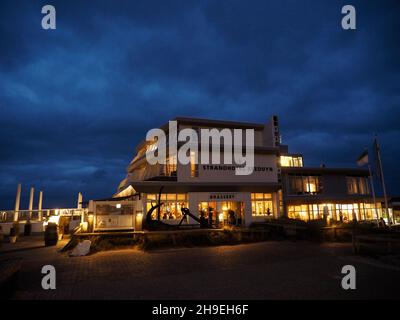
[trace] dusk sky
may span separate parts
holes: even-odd
[[[357,158],[372,141],[374,132],[379,134],[389,195],[400,195],[400,54],[400,1],[357,1],[316,0],[210,1],[31,1],[1,0],[0,9],[0,209],[13,208],[17,183],[22,182],[23,196],[22,208],[26,208],[30,185],[44,192],[44,207],[75,206],[77,193],[82,192],[85,200],[110,197],[126,174],[126,167],[135,154],[136,144],[145,137],[146,132],[177,116],[184,116],[265,123],[273,113],[279,116],[283,142],[289,145],[290,152],[303,153],[306,166],[319,166],[322,162],[328,166],[355,167]],[[57,11],[57,30],[41,29],[41,7],[46,4],[53,4]],[[353,4],[357,11],[357,30],[341,29],[341,7],[346,4]]]

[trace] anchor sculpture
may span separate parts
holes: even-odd
[[[151,207],[147,213],[146,216],[143,227],[145,230],[152,231],[175,230],[177,230],[184,226],[181,224],[186,220],[188,216],[198,223],[198,225],[185,225],[185,227],[189,226],[205,228],[211,227],[205,218],[199,218],[192,214],[188,208],[181,208],[182,217],[178,225],[173,225],[165,223],[161,221],[160,208],[164,203],[160,201],[163,188],[163,185],[160,189],[158,196],[157,203],[156,205],[151,204]],[[157,220],[152,219],[152,215],[155,210],[157,210]]]

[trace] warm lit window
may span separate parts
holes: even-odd
[[[364,213],[366,221],[367,220],[373,220],[378,218],[382,216],[382,208],[380,203],[377,203],[376,209],[375,206],[373,203],[361,203],[361,208]]]
[[[251,195],[252,209],[252,215],[255,216],[268,216],[273,217],[274,210],[273,207],[273,203],[272,194],[268,193],[252,193]]]
[[[368,203],[333,204],[331,203],[324,203],[320,204],[313,204],[291,205],[287,206],[288,213],[288,217],[294,219],[298,219],[306,221],[317,219],[323,219],[325,215],[332,221],[343,222],[351,222],[355,216],[357,220],[374,220],[382,215],[382,211],[380,203],[377,203],[377,209],[375,210],[374,204]]]
[[[368,195],[370,192],[369,187],[369,183],[368,178],[362,177],[346,177],[347,189],[347,193],[350,194],[355,194]]]
[[[190,155],[190,161],[191,177],[198,177],[199,175],[199,166],[197,161],[196,160],[196,156],[195,152],[191,152]]]
[[[365,177],[364,178],[360,178],[362,182],[363,188],[362,187],[363,193],[364,194],[368,195],[370,194],[369,183],[369,178]]]
[[[96,204],[96,215],[128,215],[133,214],[133,206],[130,204]]]
[[[336,212],[337,210],[339,220],[340,220],[344,222],[348,222],[353,221],[354,216],[357,220],[362,220],[364,219],[362,210],[360,210],[359,206],[360,205],[356,203],[354,204],[344,204],[336,205]]]
[[[295,206],[288,206],[288,217],[292,219],[297,219],[307,221],[309,220],[308,209],[308,205],[297,205]]]
[[[348,194],[356,194],[358,193],[357,182],[357,178],[351,177],[346,177],[347,189]]]
[[[304,180],[305,186],[305,192],[310,194],[314,194],[317,193],[318,187],[318,183],[319,177],[314,176],[310,176],[308,177],[304,177],[303,182]]]
[[[280,163],[282,167],[303,167],[303,160],[301,156],[281,156],[280,159]]]
[[[312,194],[312,195],[321,193],[322,189],[321,182],[321,177],[319,176],[311,176],[293,175],[289,175],[289,193],[293,195]]]
[[[157,142],[153,143],[152,143],[148,145],[147,144],[146,151],[147,152],[152,152],[156,150],[157,148]]]
[[[160,200],[163,204],[160,209],[160,218],[163,220],[175,219],[179,219],[182,217],[181,208],[188,207],[187,197],[186,194],[162,194]],[[158,195],[154,194],[147,194],[147,198],[146,209],[148,212],[152,206],[156,205],[158,197]],[[157,210],[154,209],[152,217],[153,219],[157,219]]]
[[[177,175],[177,158],[176,156],[172,156],[168,158],[167,157],[165,168],[165,173],[167,176],[171,176],[173,177]]]

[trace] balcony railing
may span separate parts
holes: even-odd
[[[35,221],[42,221],[46,218],[50,216],[56,215],[67,216],[79,216],[87,212],[87,209],[67,208],[61,209],[53,209],[31,210],[18,210],[18,221],[28,221],[26,220]],[[0,211],[0,222],[11,222],[15,221],[15,210],[7,210],[5,211]]]

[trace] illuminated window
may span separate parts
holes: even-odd
[[[156,200],[157,199],[157,195],[153,194],[147,194],[147,200]]]
[[[191,177],[198,177],[199,175],[199,165],[198,165],[195,152],[191,152],[190,155],[190,161]]]
[[[177,200],[186,200],[186,194],[177,194]]]
[[[274,210],[273,207],[273,203],[272,194],[268,193],[253,193],[251,194],[252,204],[252,215],[255,216],[262,216],[273,217]]]
[[[157,148],[157,141],[153,143],[152,143],[148,145],[147,144],[146,151],[147,152],[151,152],[156,150]]]
[[[364,203],[363,206],[364,213],[367,221],[368,220],[380,219],[378,218],[382,216],[382,207],[380,203],[377,203],[376,209],[375,206],[373,203]]]
[[[323,219],[326,214],[328,220],[340,222],[351,222],[355,216],[357,220],[376,220],[377,218],[382,216],[382,208],[380,203],[377,203],[376,210],[374,204],[368,203],[335,204],[329,203],[324,203],[320,204],[289,205],[287,208],[288,217],[292,219],[298,219],[306,221],[317,219]]]
[[[280,163],[282,167],[303,167],[303,158],[300,156],[281,156],[280,159]]]
[[[308,209],[308,205],[291,205],[293,206],[288,206],[288,217],[292,219],[297,219],[307,221],[309,220]]]
[[[167,194],[166,196],[166,200],[176,200],[177,195],[175,194]]]
[[[203,217],[207,219],[213,223],[218,221],[224,223],[228,221],[230,214],[233,214],[236,219],[238,224],[242,223],[244,219],[244,202],[216,202],[210,201],[212,202],[200,202],[198,205],[199,217],[203,216]]]
[[[166,175],[169,176],[176,176],[177,174],[177,157],[175,156],[170,156],[170,157],[166,159],[165,172]]]
[[[319,176],[311,176],[293,175],[289,175],[289,193],[293,195],[311,194],[312,195],[318,194],[322,192],[321,177]]]
[[[308,177],[304,177],[303,180],[305,184],[305,188],[304,189],[306,193],[311,194],[316,194],[318,189],[318,180],[319,178],[315,176],[310,176]]]
[[[96,204],[96,215],[129,215],[133,214],[133,206],[130,204],[121,204],[117,205],[105,204]]]
[[[347,191],[348,194],[357,194],[366,195],[370,194],[368,178],[364,177],[346,177]]]
[[[179,219],[182,217],[181,208],[188,207],[187,196],[186,194],[162,194],[160,199],[163,204],[160,208],[160,217],[162,220]],[[152,205],[156,205],[157,201],[158,195],[154,194],[147,194],[146,210],[147,212],[151,209]],[[157,219],[157,210],[153,211],[152,219]]]
[[[346,177],[347,186],[347,190],[348,194],[356,194],[358,193],[357,182],[357,178],[351,177]]]

